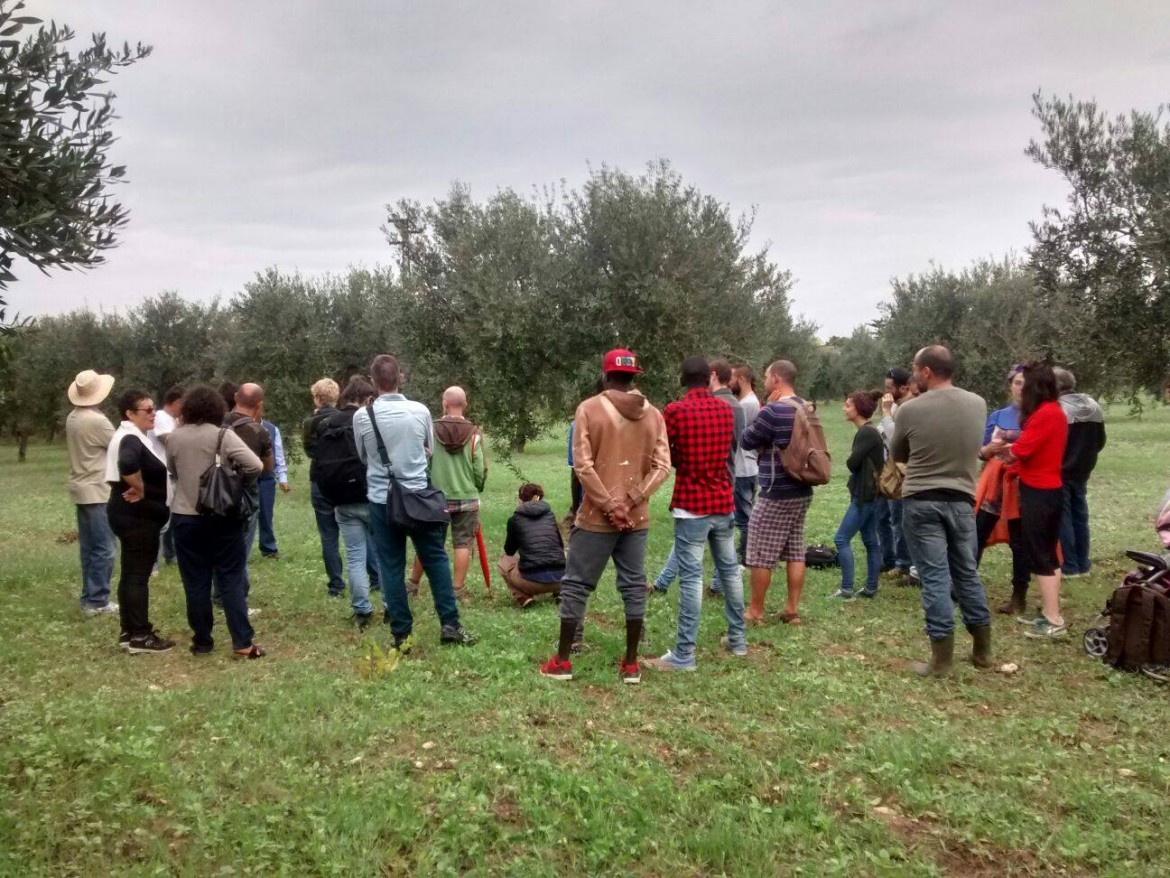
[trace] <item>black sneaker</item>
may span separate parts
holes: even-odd
[[[120,648],[125,649],[129,648],[130,637],[129,633],[123,630],[120,634],[118,644]]]
[[[212,653],[214,648],[212,644],[192,644],[189,648],[191,653],[196,656],[204,655],[208,655]]]
[[[395,635],[393,640],[392,649],[404,656],[409,654],[413,645],[412,636],[410,633],[403,635]]]
[[[478,640],[478,639],[460,624],[452,624],[450,625],[443,625],[441,629],[441,644],[457,644],[471,646]]]
[[[145,635],[129,638],[127,649],[129,654],[138,654],[161,653],[169,652],[175,645],[173,641],[161,638],[154,632]]]
[[[371,624],[373,616],[373,611],[365,613],[354,613],[353,619],[360,630],[365,630]]]

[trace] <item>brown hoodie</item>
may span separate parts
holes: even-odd
[[[434,423],[434,434],[437,441],[445,447],[450,454],[459,454],[463,448],[478,431],[477,425],[464,418],[457,418],[445,415]]]
[[[649,528],[648,498],[660,487],[670,474],[670,454],[665,424],[661,413],[637,391],[627,392],[608,390],[581,403],[576,412],[573,445],[574,469],[583,488],[584,498],[575,522],[579,529],[596,532],[616,532],[605,513],[612,509],[618,500],[628,500],[635,531]]]

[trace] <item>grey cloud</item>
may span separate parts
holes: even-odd
[[[535,185],[583,179],[587,162],[639,169],[647,160],[668,156],[687,179],[741,211],[757,206],[756,243],[772,242],[772,257],[799,278],[794,303],[831,334],[873,317],[890,277],[924,269],[932,259],[954,266],[1028,245],[1027,221],[1064,196],[1059,180],[1022,156],[1036,129],[1028,111],[1035,88],[1096,98],[1112,112],[1157,106],[1170,66],[1162,37],[1170,24],[1170,4],[1052,0],[945,5],[927,0],[798,2],[523,2],[506,4],[345,2],[166,3],[95,0],[43,3],[33,5],[78,28],[156,44],[154,57],[114,78],[121,113],[116,158],[129,166],[131,182],[120,191],[134,213],[123,243],[96,272],[37,278],[28,269],[9,295],[24,313],[58,312],[86,302],[126,305],[170,287],[196,298],[230,294],[267,265],[313,272],[388,261],[391,255],[378,229],[387,201],[441,197],[455,178],[467,181],[480,198],[508,185],[526,194]]]

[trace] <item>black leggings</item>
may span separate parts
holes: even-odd
[[[134,637],[144,636],[152,632],[153,627],[149,619],[149,580],[158,556],[162,523],[138,516],[126,515],[119,510],[109,509],[109,524],[121,543],[121,568],[117,591],[122,632]]]
[[[1009,545],[1012,557],[1012,575],[1011,580],[1013,592],[1026,593],[1029,583],[1029,569],[1024,549],[1020,519],[1009,519],[1008,524]],[[989,539],[999,519],[996,514],[980,510],[976,515],[977,547],[977,557],[980,562]]]

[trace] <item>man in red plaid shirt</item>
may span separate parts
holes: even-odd
[[[661,658],[648,660],[646,665],[664,671],[696,669],[695,644],[699,626],[704,546],[710,542],[718,575],[724,586],[725,615],[729,626],[722,644],[735,656],[747,655],[742,581],[735,552],[733,524],[734,494],[728,462],[734,446],[734,413],[730,406],[713,396],[708,388],[711,368],[705,358],[693,355],[684,361],[681,378],[687,392],[683,399],[669,404],[663,412],[676,479],[670,506],[675,525],[675,547],[680,569],[680,594],[676,645]]]

